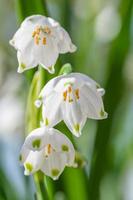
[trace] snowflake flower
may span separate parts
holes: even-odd
[[[40,170],[55,180],[58,179],[58,178],[63,171],[66,165],[71,167],[74,166],[75,155],[75,151],[73,146],[70,140],[63,134],[57,130],[52,128],[47,129],[49,128],[42,127],[34,130],[28,135],[22,147],[21,153],[19,158],[21,163],[24,165],[25,171],[25,175],[29,175],[34,173],[39,170]]]
[[[54,66],[58,57],[60,52],[61,53],[73,52],[76,50],[76,46],[72,43],[70,38],[68,34],[60,25],[60,24],[51,18],[39,15],[34,15],[25,19],[15,34],[12,40],[10,40],[10,44],[17,50],[17,55],[19,64],[18,71],[20,73],[28,69],[36,67],[39,63],[41,65],[51,73],[54,73]]]
[[[72,74],[59,76],[49,81],[44,87],[41,92],[39,98],[42,100],[36,100],[35,105],[39,107],[42,101],[43,105],[43,109],[42,113],[43,117],[43,122],[44,126],[51,127],[55,126],[58,123],[63,119],[67,126],[74,135],[78,137],[81,135],[81,131],[85,123],[87,118],[96,119],[102,119],[107,118],[107,114],[104,110],[104,106],[103,104],[102,97],[104,94],[104,89],[99,86],[96,82],[87,76],[79,73],[70,73]]]

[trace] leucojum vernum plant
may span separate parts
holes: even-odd
[[[106,91],[97,83],[89,77],[81,73],[71,72],[69,63],[68,65],[67,63],[64,72],[60,75],[53,78],[45,84],[40,93],[36,98],[34,105],[39,109],[41,109],[42,115],[42,120],[40,120],[40,126],[33,130],[28,135],[22,147],[20,155],[20,161],[24,167],[25,171],[24,172],[25,175],[30,175],[40,170],[46,175],[50,177],[54,180],[58,179],[65,167],[76,167],[75,156],[75,150],[73,145],[66,135],[53,127],[63,120],[66,125],[72,134],[77,137],[80,137],[82,133],[82,129],[86,122],[87,118],[99,120],[107,118],[107,113],[105,112],[102,97]],[[34,15],[25,19],[9,43],[17,50],[17,56],[19,65],[18,68],[18,72],[21,73],[32,68],[38,67],[40,65],[50,73],[54,73],[55,71],[54,66],[58,58],[59,54],[63,54],[69,52],[75,52],[77,48],[72,42],[70,36],[60,24],[51,18],[39,15]],[[31,117],[36,118],[36,115]]]

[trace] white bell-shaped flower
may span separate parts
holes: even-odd
[[[36,67],[39,63],[41,65],[51,73],[54,73],[54,66],[58,57],[60,52],[61,53],[74,52],[76,49],[76,47],[72,42],[70,38],[68,33],[60,26],[60,24],[51,18],[40,15],[34,15],[25,19],[15,34],[12,40],[10,40],[10,44],[17,50],[17,55],[19,64],[18,71],[20,73],[28,69]]]
[[[78,137],[81,135],[81,131],[85,123],[87,118],[96,119],[102,119],[107,118],[107,114],[104,110],[104,106],[103,104],[102,97],[104,94],[104,89],[99,86],[96,82],[87,76],[80,73],[70,73],[72,74],[59,76],[49,81],[44,87],[41,92],[39,97],[43,104],[43,112],[42,110],[43,118],[43,123],[45,126],[52,127],[54,126],[62,120],[64,120],[64,121],[69,129],[74,135]],[[37,102],[39,102],[38,99]]]
[[[33,130],[29,135],[28,135],[22,147],[19,159],[22,164],[24,165],[25,171],[25,175],[29,175],[34,173],[39,170],[40,170],[55,180],[58,179],[58,178],[63,171],[65,167],[66,166],[73,167],[74,165],[75,155],[75,151],[73,146],[70,140],[63,134],[57,130],[52,128],[49,128],[44,127]]]

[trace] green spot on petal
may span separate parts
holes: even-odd
[[[24,70],[26,67],[27,66],[23,63],[21,63],[20,67]]]
[[[96,88],[98,89],[101,88],[99,84],[96,84]]]
[[[32,144],[33,148],[39,148],[41,143],[41,140],[39,139],[37,139],[33,141]]]
[[[53,169],[52,168],[51,173],[53,177],[57,177],[59,174],[59,170],[57,169]]]
[[[20,153],[19,157],[19,161],[22,161],[22,155]]]
[[[32,164],[30,163],[25,163],[25,168],[30,172],[32,172],[33,168]]]
[[[45,118],[44,122],[45,126],[48,126],[49,125],[49,121],[48,118]]]
[[[79,124],[75,124],[74,126],[74,130],[77,132],[79,132],[80,128],[80,125]]]
[[[101,109],[100,114],[101,117],[104,117],[105,115],[105,111],[104,113],[103,109]]]
[[[54,73],[54,70],[53,66],[49,66],[48,69],[51,73]]]
[[[68,152],[69,151],[69,147],[67,145],[63,144],[62,147],[62,151]]]

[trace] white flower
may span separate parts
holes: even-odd
[[[60,26],[60,24],[51,18],[39,15],[34,15],[25,19],[18,30],[15,34],[13,38],[10,42],[11,45],[14,46],[17,51],[17,55],[19,64],[18,71],[20,73],[28,69],[33,68],[40,64],[51,73],[54,73],[54,66],[58,57],[59,53],[62,53],[73,52],[77,49],[75,45],[73,45],[68,33]]]
[[[102,97],[104,94],[104,89],[99,86],[96,82],[87,76],[79,73],[70,73],[72,74],[59,76],[53,79],[46,84],[42,90],[39,97],[41,100],[43,104],[43,122],[44,126],[53,127],[63,119],[67,126],[74,135],[78,137],[81,135],[81,131],[85,123],[87,118],[96,119],[103,119],[107,117],[107,113],[104,111],[104,107],[102,99]]]
[[[19,157],[20,161],[24,166],[25,170],[25,175],[29,175],[34,173],[39,170],[40,170],[55,180],[58,179],[58,178],[63,171],[66,165],[71,167],[74,166],[75,155],[75,151],[73,146],[70,140],[63,134],[57,130],[52,128],[47,129],[49,128],[42,127],[34,130],[28,135],[24,143]]]

